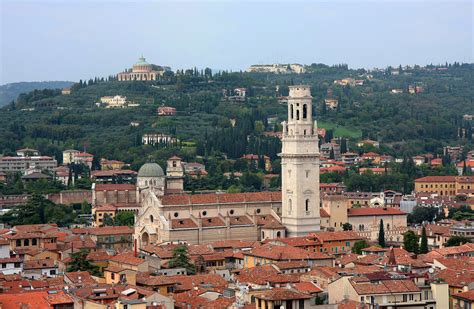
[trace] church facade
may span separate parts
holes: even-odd
[[[184,172],[181,160],[177,157],[170,158],[167,164],[166,175],[157,163],[148,163],[140,168],[137,178],[137,185],[140,192],[140,212],[136,215],[135,236],[139,248],[143,248],[151,244],[167,242],[184,242],[196,244],[226,239],[259,240],[269,238],[306,235],[320,230],[319,160],[317,128],[312,116],[312,99],[309,86],[291,86],[288,101],[288,120],[283,123],[282,154],[282,192],[223,193],[201,194],[190,195],[183,193],[183,182]]]

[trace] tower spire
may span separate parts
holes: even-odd
[[[287,229],[287,233],[289,237],[302,236],[320,230],[320,203],[319,180],[319,155],[317,129],[316,122],[313,122],[312,111],[312,99],[310,86],[304,85],[289,86],[288,109],[288,120],[283,122],[282,149],[281,157],[282,171],[282,222]]]

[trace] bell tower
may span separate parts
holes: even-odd
[[[319,154],[318,143],[317,125],[312,116],[312,99],[310,86],[305,85],[289,86],[288,109],[288,121],[283,121],[282,150],[281,156],[282,174],[282,223],[286,228],[288,237],[303,236],[320,230]]]

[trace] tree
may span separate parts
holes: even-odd
[[[452,236],[446,241],[445,245],[446,247],[457,246],[461,245],[465,243],[469,243],[470,241],[469,239],[463,236]]]
[[[68,272],[85,271],[89,272],[90,273],[95,276],[101,276],[100,268],[96,265],[90,263],[87,259],[88,252],[84,250],[80,250],[82,251],[72,253],[71,256],[71,261],[68,266],[67,269]]]
[[[405,232],[403,235],[404,249],[410,252],[414,253],[418,253],[419,249],[418,244],[418,237],[415,233],[415,232],[410,230],[410,231]]]
[[[115,224],[114,218],[110,215],[107,212],[105,215],[104,213],[103,220],[103,225],[106,226],[114,226]]]
[[[133,226],[135,221],[134,213],[130,211],[121,211],[123,212],[118,212],[114,218],[114,221],[115,225],[120,226]]]
[[[351,224],[347,222],[342,225],[344,231],[352,231],[353,228]]]
[[[379,231],[378,239],[378,243],[383,249],[385,246],[385,239],[384,226],[383,219],[380,220]]]
[[[428,252],[428,242],[427,238],[426,231],[425,227],[423,226],[422,230],[421,241],[419,252],[421,254],[429,253]]]
[[[170,268],[185,268],[188,274],[194,274],[195,272],[195,266],[190,262],[190,258],[188,254],[188,248],[184,245],[180,245],[173,250],[173,256],[169,263]]]
[[[427,207],[421,206],[417,206],[413,209],[412,213],[409,214],[407,219],[409,223],[416,223],[420,224],[424,222],[430,222],[434,221],[437,217],[439,213],[439,209],[435,207],[431,206]]]
[[[357,254],[361,254],[363,249],[370,247],[366,240],[360,240],[355,242],[352,248],[352,252]]]

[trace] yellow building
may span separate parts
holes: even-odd
[[[415,180],[415,192],[421,192],[436,193],[441,196],[455,196],[460,194],[464,194],[468,196],[474,196],[474,176],[426,176],[428,177],[419,178]]]
[[[148,271],[148,262],[143,259],[137,257],[131,252],[125,252],[115,256],[110,259],[109,266],[104,269],[104,275],[107,284],[116,284],[125,282],[132,285],[136,285],[136,278],[137,272],[144,272]]]

